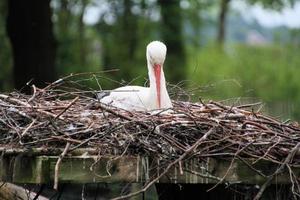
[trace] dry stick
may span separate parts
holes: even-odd
[[[82,141],[78,144],[70,149],[71,152],[78,148],[79,147],[85,144],[96,137],[97,135],[98,137],[99,133],[95,133],[94,135],[88,138],[83,141]]]
[[[64,151],[62,153],[59,157],[56,163],[55,168],[54,184],[53,188],[56,190],[58,189],[58,183],[59,171],[59,167],[61,162],[63,158],[66,154],[69,148],[71,143],[69,142],[68,142],[65,147]]]
[[[296,192],[295,191],[295,182],[294,180],[295,178],[296,182],[298,190],[299,192],[299,185],[297,179],[297,178],[293,172],[290,166],[288,165],[286,165],[288,169],[290,178],[292,184],[291,191],[292,189],[292,193],[294,197],[294,199],[297,199],[297,196],[300,197],[298,193]]]
[[[37,92],[36,87],[33,83],[32,87],[33,89],[33,94],[31,98],[28,99],[28,102],[31,102],[36,96],[36,90]]]
[[[261,172],[261,171],[257,169],[241,157],[239,156],[236,157],[241,161],[252,170],[261,176],[265,178],[268,177],[266,175]]]
[[[214,180],[218,181],[222,181],[222,178],[212,175],[207,171],[205,172],[207,173],[203,173],[192,170],[185,168],[183,170],[192,174],[196,175],[200,177]]]
[[[36,119],[34,119],[25,130],[21,133],[21,137],[23,137],[33,125],[36,121]]]
[[[182,163],[183,162],[179,161],[179,167],[180,175],[183,175]]]
[[[29,107],[30,107],[30,104],[24,102],[12,97],[8,96],[9,95],[0,94],[0,98],[6,100],[16,103],[17,103],[24,106]]]
[[[75,139],[71,138],[66,138],[62,136],[51,136],[51,138],[60,140],[63,141],[61,140],[73,143],[76,143],[79,144],[83,142],[80,140]]]
[[[206,140],[209,135],[215,132],[215,127],[213,127],[208,131],[196,142],[188,149],[177,159],[170,163],[162,173],[150,182],[144,186],[144,188],[136,192],[131,193],[129,194],[114,198],[111,200],[119,200],[129,198],[137,195],[145,191],[156,182],[169,171],[171,167],[175,165],[179,162],[183,160],[186,156],[199,146],[204,140]]]
[[[251,163],[253,164],[257,163],[259,161],[264,158],[268,155],[269,155],[269,153],[273,147],[274,148],[277,144],[278,145],[282,139],[281,137],[280,137],[277,142],[276,142],[271,146],[267,149],[263,156],[259,158],[253,162]]]
[[[237,151],[232,159],[228,168],[227,169],[227,170],[221,180],[212,187],[207,190],[208,192],[214,189],[215,188],[224,181],[229,172],[233,165],[236,157],[238,156],[238,154],[248,147],[251,143],[248,144],[242,148],[237,150]]]
[[[255,102],[257,103],[246,104],[237,106],[235,107],[241,109],[242,108],[246,108],[255,106],[262,105],[262,102]]]
[[[91,75],[103,73],[115,72],[119,70],[120,69],[110,69],[112,70],[107,70],[96,72],[87,72],[77,73],[75,74],[71,73],[70,75],[60,78],[57,80],[51,83],[42,89],[43,90],[45,91],[46,90],[52,87],[53,86],[57,85],[63,82],[63,81],[68,79],[72,77],[84,75]]]
[[[11,102],[16,103],[20,105],[24,106],[28,108],[34,108],[31,105],[25,102],[19,100],[15,98],[8,96],[9,95],[0,94],[0,98],[5,99],[3,100],[7,100]],[[56,115],[50,112],[49,112],[42,110],[37,109],[38,112],[42,113],[55,118],[56,116]],[[58,118],[63,120],[63,118],[61,117]]]
[[[269,185],[275,176],[279,174],[284,168],[292,159],[295,153],[299,148],[300,146],[300,141],[291,151],[288,155],[284,161],[276,171],[270,176],[269,177],[266,182],[262,185],[259,191],[254,198],[254,200],[256,200],[260,199],[265,190]]]
[[[129,117],[119,113],[111,109],[106,106],[103,106],[106,104],[99,103],[98,106],[102,109],[116,116],[127,120],[132,121],[133,119]]]
[[[54,119],[54,120],[58,118],[70,108],[79,98],[79,96],[78,96],[72,100],[67,106],[64,110],[63,110],[57,115],[56,116]]]
[[[58,109],[60,110],[65,108],[67,106],[39,106],[31,105],[30,109],[31,108],[34,109],[38,109],[53,110],[58,110]],[[16,105],[8,104],[10,105],[2,104],[0,102],[0,106],[5,107],[20,108],[28,108],[28,106],[22,105]]]

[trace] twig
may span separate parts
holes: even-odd
[[[179,169],[180,175],[183,175],[183,172],[182,163],[183,162],[179,161]]]
[[[63,111],[62,110],[59,114],[55,116],[54,120],[58,118],[70,108],[79,98],[79,96],[78,96],[72,100]]]
[[[36,200],[40,199],[38,198],[42,193],[45,188],[45,184],[41,184],[41,186],[40,186],[38,191],[35,195],[35,197],[31,200]]]
[[[250,144],[245,145],[243,148],[237,150],[235,154],[230,163],[230,164],[221,180],[212,187],[207,190],[208,191],[210,191],[214,189],[215,188],[224,181],[229,172],[232,167],[236,157],[238,156],[238,154],[248,147]]]
[[[235,107],[238,108],[240,109],[243,108],[251,107],[255,106],[262,105],[262,102],[255,102],[257,103],[246,104],[238,106]]]
[[[266,177],[266,175],[264,174],[259,170],[254,167],[249,163],[239,156],[236,157],[240,160],[251,169],[258,174],[263,177]]]
[[[69,75],[61,78],[57,80],[52,83],[51,83],[41,90],[47,91],[45,90],[47,90],[54,86],[55,86],[62,83],[66,80],[72,77],[86,75],[92,75],[101,73],[105,73],[114,72],[118,71],[118,69],[110,69],[112,70],[107,70],[96,72],[86,72],[78,73],[74,74],[72,73]]]
[[[36,94],[37,90],[35,85],[33,83],[32,87],[33,89],[33,93],[32,97],[28,99],[28,102],[31,102],[36,96]]]
[[[81,144],[81,142],[83,141],[70,138],[66,138],[61,136],[51,136],[51,138],[52,138],[65,141],[72,143],[74,143]]]
[[[294,199],[299,199],[300,196],[299,193],[296,192],[295,189],[295,183],[294,178],[296,181],[296,183],[298,191],[299,192],[299,186],[297,178],[293,172],[290,166],[287,164],[286,167],[287,167],[289,172],[290,178],[292,185],[291,189],[294,197]]]
[[[203,173],[199,172],[185,168],[184,167],[184,171],[194,174],[203,178],[206,178],[218,181],[222,181],[222,178],[215,176],[212,175],[208,173],[209,172]]]
[[[34,124],[36,121],[36,119],[34,119],[25,130],[21,133],[21,137],[23,137]]]
[[[54,188],[56,191],[58,188],[59,172],[59,170],[60,164],[62,160],[68,151],[69,148],[71,143],[69,142],[68,142],[65,147],[64,151],[62,153],[59,157],[56,163],[55,168],[54,183],[53,189]]]
[[[97,105],[102,109],[114,115],[127,120],[131,121],[132,119],[129,117],[125,115],[121,114],[117,112],[112,109],[108,108],[108,106],[104,106],[104,104],[100,103]]]

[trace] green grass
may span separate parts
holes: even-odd
[[[216,46],[210,46],[199,50],[189,49],[188,54],[189,78],[191,81],[190,87],[197,85],[202,85],[201,89],[195,95],[201,96],[205,99],[213,99],[217,100],[241,97],[252,97],[256,99],[260,99],[266,103],[269,111],[284,118],[291,117],[294,119],[300,119],[300,83],[299,79],[300,71],[300,54],[299,48],[284,46],[260,46],[260,47],[240,45],[234,45],[227,48],[225,52],[221,51]]]

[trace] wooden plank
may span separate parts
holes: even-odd
[[[48,157],[44,156],[32,157],[28,156],[24,156],[18,155],[20,156],[2,156],[1,160],[0,161],[0,170],[1,180],[14,183],[44,183],[49,182],[49,167],[50,169],[49,161]]]
[[[129,183],[138,182],[136,183],[144,182],[151,177],[156,176],[165,169],[157,167],[161,165],[157,160],[151,162],[148,158],[142,157],[127,156],[121,157],[111,157],[85,156],[66,156],[61,162],[59,174],[59,182],[78,183],[94,183],[98,182],[113,183],[118,183],[125,182]],[[175,166],[168,174],[161,178],[160,182],[169,183],[205,183],[203,184],[215,183],[225,176],[224,180],[233,183],[261,184],[267,179],[260,175],[244,163],[236,159],[233,163],[229,161],[210,158],[205,162],[196,159],[187,161],[182,163],[183,175],[179,166]],[[21,156],[10,155],[6,156],[2,156],[0,162],[0,180],[15,183],[53,183],[54,177],[54,168],[59,156]],[[264,174],[272,174],[277,168],[276,164],[264,161],[260,161],[253,166]],[[285,184],[290,183],[289,176],[287,173],[281,173],[273,182]],[[300,175],[300,169],[294,169],[294,173],[298,178]],[[252,160],[246,160],[250,163]]]
[[[114,183],[121,182],[139,182],[143,181],[143,177],[138,175],[138,173],[144,174],[146,173],[139,168],[138,159],[137,157],[129,157],[131,156],[117,158],[113,157],[101,157],[100,159],[96,156],[74,156],[72,157],[65,157],[62,161],[60,166],[59,179],[60,182],[88,183],[99,182]],[[50,180],[54,180],[54,170],[57,159],[54,155],[49,157],[50,163]]]
[[[255,184],[263,184],[267,178],[259,174],[258,171],[266,175],[270,175],[274,173],[279,165],[270,162],[264,161],[260,161],[253,165],[252,168],[247,165],[243,162],[239,160],[235,160],[232,164],[230,160],[217,160],[212,158],[208,158],[206,162],[200,162],[196,160],[191,160],[183,164],[183,168],[186,168],[190,172],[185,172],[181,175],[179,166],[177,166],[171,170],[168,174],[161,179],[160,182],[169,183],[201,183],[205,184],[216,183],[220,181],[224,176],[224,181],[232,183]],[[288,173],[284,172],[276,177],[273,181],[273,183],[284,184],[290,184],[290,178]],[[298,178],[300,175],[300,169],[293,168],[294,173]],[[247,162],[251,163],[253,160],[248,159]],[[255,172],[254,167],[256,170]]]

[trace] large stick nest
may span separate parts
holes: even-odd
[[[40,90],[33,86],[33,95],[26,95],[16,92],[5,95],[0,93],[0,143],[2,147],[21,148],[33,148],[37,147],[50,148],[56,148],[65,147],[66,143],[71,143],[70,149],[91,147],[99,150],[100,155],[145,155],[167,160],[175,160],[188,151],[189,156],[200,158],[214,157],[233,158],[237,156],[245,158],[252,158],[256,160],[266,160],[278,164],[286,164],[297,167],[300,160],[298,150],[300,139],[300,128],[297,123],[283,122],[263,114],[254,109],[256,104],[233,106],[224,105],[215,101],[203,102],[193,102],[173,101],[174,108],[166,112],[131,112],[103,105],[95,98],[91,97],[88,92],[74,87],[70,88],[65,79],[61,79]]]
[[[0,93],[0,145],[19,148],[40,147],[64,147],[66,142],[72,142],[73,149],[79,147],[93,147],[99,149],[104,154],[151,154],[164,157],[176,154],[181,154],[213,127],[215,128],[214,133],[198,147],[202,157],[211,156],[215,157],[227,155],[232,157],[238,150],[240,156],[270,160],[274,162],[280,162],[289,154],[290,150],[300,142],[300,128],[297,123],[283,123],[275,119],[254,111],[253,104],[234,106],[227,106],[214,101],[193,103],[189,102],[173,101],[174,108],[167,112],[131,112],[103,105],[95,98],[85,95],[86,91],[61,87],[61,84],[52,84],[43,89],[34,88],[34,95],[26,95],[16,92],[5,95]],[[295,157],[294,162],[298,161]]]

